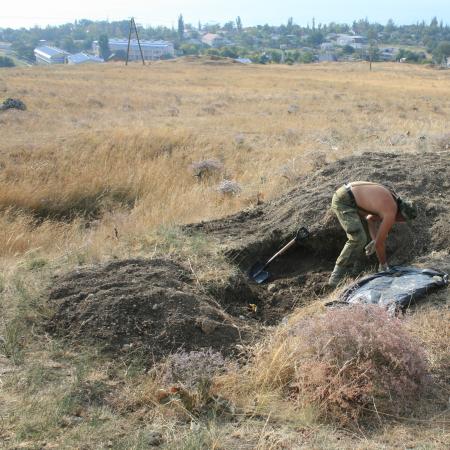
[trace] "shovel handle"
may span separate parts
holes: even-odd
[[[267,267],[272,261],[280,255],[282,254],[295,244],[297,240],[297,237],[295,237],[281,249],[267,261],[263,268],[263,269]]]

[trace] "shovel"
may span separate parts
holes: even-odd
[[[265,270],[270,263],[279,256],[284,253],[297,242],[301,241],[309,237],[309,231],[305,227],[301,227],[297,232],[294,238],[280,250],[268,260],[265,264],[260,262],[255,263],[250,269],[248,274],[250,279],[251,279],[257,283],[260,284],[264,282],[269,279],[270,273]]]

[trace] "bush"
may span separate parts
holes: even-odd
[[[232,405],[212,392],[214,378],[226,372],[227,368],[227,363],[222,354],[211,349],[206,350],[176,353],[168,357],[160,373],[160,380],[165,389],[158,389],[156,400],[162,404],[170,404],[172,409],[177,409],[180,405],[182,414],[187,410],[190,414],[199,415],[210,412],[220,414],[232,411]]]
[[[399,414],[407,412],[411,405],[417,400],[427,381],[427,364],[424,352],[420,346],[406,331],[400,319],[390,317],[384,309],[374,306],[368,307],[357,306],[347,309],[331,310],[317,319],[299,322],[290,332],[292,344],[296,346],[295,359],[292,363],[293,367],[292,380],[288,389],[290,397],[301,404],[313,404],[322,418],[345,424],[359,421],[370,416],[381,414]]]
[[[205,178],[208,178],[223,171],[223,164],[219,160],[215,159],[207,159],[197,162],[193,163],[190,167],[193,173],[193,175],[201,180]]]
[[[226,196],[235,196],[240,194],[242,190],[242,189],[238,182],[231,180],[223,180],[217,187],[217,191],[222,194]]]
[[[0,106],[0,110],[15,109],[21,110],[24,111],[27,109],[25,103],[19,99],[7,98]]]
[[[0,56],[0,67],[14,67],[15,65],[14,60],[6,56]]]

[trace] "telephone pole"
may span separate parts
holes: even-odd
[[[125,65],[128,65],[131,40],[131,36],[133,27],[135,32],[137,40],[143,65],[145,65],[145,63],[141,46],[137,28],[134,18],[132,17],[130,20],[130,25],[128,41],[127,52],[126,62]]]

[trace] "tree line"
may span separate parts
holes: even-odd
[[[366,37],[370,43],[380,43],[384,45],[415,46],[424,47],[428,53],[432,54],[436,62],[441,62],[450,55],[450,26],[434,17],[428,24],[424,21],[409,25],[396,25],[392,19],[385,24],[374,23],[365,18],[349,24],[330,23],[326,24],[318,23],[313,18],[307,26],[301,26],[295,23],[292,17],[284,24],[275,26],[266,24],[257,26],[245,27],[240,17],[223,24],[186,24],[181,14],[176,27],[138,27],[140,38],[152,40],[166,40],[172,42],[179,54],[187,54],[218,53],[222,56],[245,56],[271,54],[270,58],[277,60],[284,56],[280,49],[288,49],[290,53],[289,58],[308,61],[310,57],[307,52],[295,50],[303,47],[318,48],[330,33],[346,34],[351,32]],[[0,29],[0,41],[12,42],[12,48],[18,57],[31,62],[34,58],[33,50],[42,41],[46,41],[71,53],[91,49],[94,40],[103,40],[108,37],[127,38],[129,30],[129,20],[115,21],[95,21],[83,19],[74,22],[56,26],[25,28],[18,29],[6,28]],[[217,33],[231,41],[221,49],[211,49],[203,44],[200,39],[203,33]],[[421,57],[409,50],[403,57],[414,62]]]

